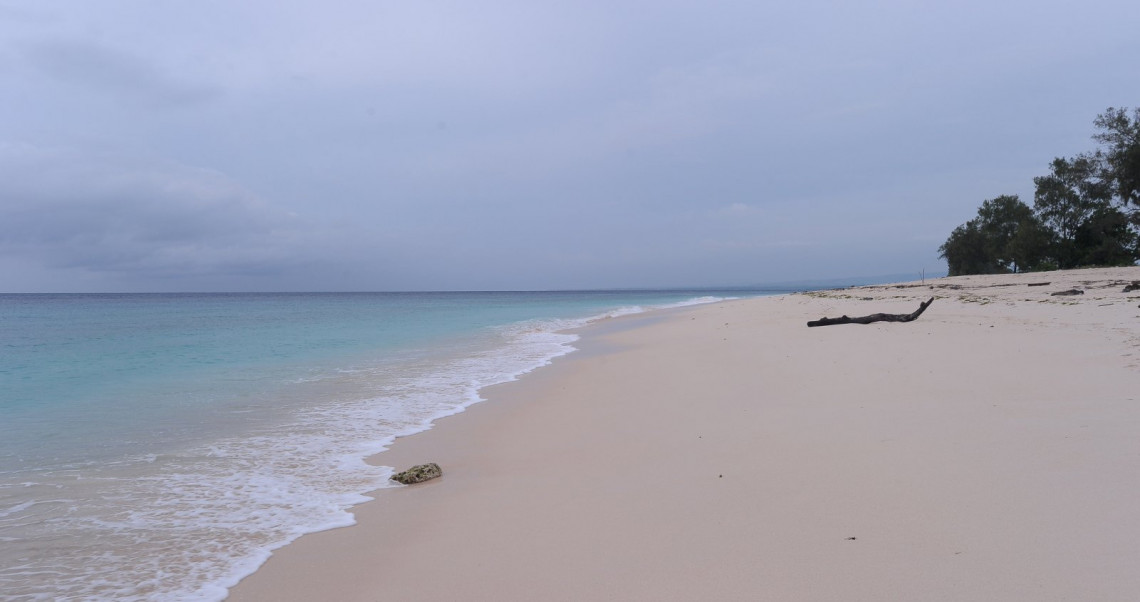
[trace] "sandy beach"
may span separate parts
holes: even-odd
[[[445,476],[424,484],[378,491],[374,501],[356,508],[357,526],[307,535],[277,552],[261,569],[232,590],[230,600],[1140,600],[1140,291],[1123,293],[1124,285],[1140,278],[1140,267],[1010,275],[961,277],[725,302],[606,320],[582,330],[579,350],[514,382],[483,390],[486,401],[398,443],[374,461],[400,469],[427,461],[440,463]],[[936,300],[915,322],[806,328],[808,319],[912,311],[931,296]],[[1053,296],[1075,288],[1083,295]]]

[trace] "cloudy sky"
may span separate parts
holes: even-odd
[[[1031,202],[1033,181],[1053,158],[1091,150],[1092,119],[1108,106],[1140,106],[1140,4],[1134,0],[898,2],[454,1],[0,1],[0,292],[509,289],[711,286],[945,270],[936,247],[987,198],[1014,193]]]

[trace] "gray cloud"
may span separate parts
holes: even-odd
[[[212,97],[217,91],[209,87],[182,82],[164,72],[155,65],[136,55],[85,40],[62,40],[40,41],[26,45],[24,57],[33,68],[56,80],[92,91],[110,94],[123,99],[161,106],[176,106],[202,102]]]
[[[146,164],[114,158],[86,156],[27,147],[0,147],[0,216],[0,254],[34,257],[46,267],[76,269],[94,272],[128,272],[143,278],[167,278],[207,274],[281,272],[283,266],[297,260],[295,246],[308,235],[297,217],[271,206],[220,173],[173,164]]]
[[[1089,150],[1092,118],[1106,107],[1140,105],[1140,79],[1133,77],[1140,5],[1122,0],[1095,0],[1078,10],[1059,2],[980,2],[941,6],[894,1],[789,3],[644,1],[555,3],[492,2],[311,2],[81,3],[45,0],[0,21],[0,73],[11,93],[0,96],[0,277],[10,290],[53,289],[68,278],[101,289],[399,289],[713,285],[939,269],[936,245],[985,198],[1008,193],[1031,197],[1033,180],[1053,157]]]

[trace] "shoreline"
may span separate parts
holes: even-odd
[[[427,429],[399,436],[384,450],[364,459],[370,465],[392,467],[394,473],[414,465],[436,460],[442,453],[454,457],[462,456],[473,430],[493,428],[495,424],[524,409],[528,399],[510,391],[521,382],[533,383],[568,360],[586,358],[611,352],[615,347],[604,339],[605,335],[643,327],[667,319],[667,315],[705,306],[746,301],[749,297],[679,305],[597,318],[557,333],[578,335],[578,339],[568,344],[570,350],[554,357],[545,365],[536,367],[511,380],[483,387],[475,391],[482,400],[462,406],[458,411],[435,417]],[[253,600],[371,599],[366,591],[335,587],[329,590],[326,583],[310,588],[303,579],[292,583],[295,569],[329,557],[325,552],[341,549],[344,545],[371,548],[368,540],[390,513],[389,504],[415,503],[409,499],[399,498],[408,490],[425,489],[462,479],[469,483],[474,476],[467,462],[452,460],[443,466],[444,477],[411,486],[384,487],[367,493],[372,499],[353,506],[350,511],[356,519],[354,524],[305,533],[298,538],[271,551],[253,572],[241,578],[237,585],[230,587],[226,601]],[[291,582],[287,588],[279,589],[276,583],[268,584],[260,577],[270,562],[274,562],[269,579],[275,582],[283,575]],[[322,570],[340,573],[340,563],[322,566]],[[345,572],[343,583],[352,582],[351,577]],[[293,556],[295,548],[303,548],[298,556]],[[367,523],[365,530],[353,531]],[[504,388],[509,394],[499,394]]]
[[[716,299],[705,291],[290,294],[121,296],[11,300],[0,308],[13,318],[11,352],[5,365],[10,420],[1,421],[0,528],[7,542],[0,553],[0,590],[13,597],[222,600],[229,588],[258,569],[270,555],[305,534],[355,524],[352,509],[391,483],[391,468],[365,462],[400,437],[430,429],[431,422],[480,402],[479,389],[514,379],[566,353],[577,336],[558,332],[619,315]]]
[[[231,591],[231,600],[334,599],[534,599],[1073,599],[1122,599],[1140,589],[1135,570],[1140,526],[1128,508],[1139,492],[1140,455],[1131,435],[1140,418],[1130,393],[1140,381],[1131,353],[1140,339],[1134,302],[1108,289],[1069,300],[1020,286],[1043,278],[1073,283],[1140,279],[1140,267],[1103,270],[957,278],[731,301],[627,316],[582,328],[577,350],[517,380],[483,389],[486,400],[414,437],[401,438],[376,460],[400,468],[433,460],[443,465],[444,478],[411,487],[378,490],[375,500],[356,507],[357,526],[306,535],[283,549]],[[808,319],[879,312],[908,313],[929,293],[940,298],[915,323],[805,328]]]

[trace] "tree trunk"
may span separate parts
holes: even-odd
[[[927,302],[922,302],[917,310],[910,314],[890,314],[878,313],[865,316],[852,318],[845,315],[839,318],[827,318],[825,317],[815,321],[808,321],[807,326],[812,327],[842,324],[868,324],[881,321],[890,322],[909,322],[918,318],[934,300],[933,296]]]

